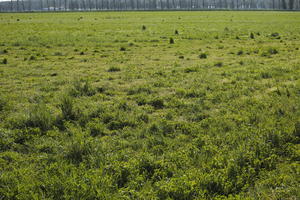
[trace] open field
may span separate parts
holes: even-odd
[[[129,12],[79,13],[46,13],[0,14],[0,199],[183,199],[300,199],[300,13],[284,12]]]

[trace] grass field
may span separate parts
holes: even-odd
[[[0,199],[183,199],[300,199],[300,12],[221,12],[113,12],[0,14]]]

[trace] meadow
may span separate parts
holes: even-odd
[[[0,199],[174,199],[178,200],[201,199],[300,199],[300,12],[257,12],[203,11],[199,12],[85,12],[63,13],[0,13]]]

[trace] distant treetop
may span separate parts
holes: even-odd
[[[0,12],[17,12],[40,11],[110,11],[139,10],[300,10],[300,0],[13,0],[9,1],[5,0],[0,0]]]

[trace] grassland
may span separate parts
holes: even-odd
[[[79,13],[46,13],[0,14],[0,199],[216,199],[299,199],[300,195],[300,49],[300,13],[284,12],[129,12]]]

